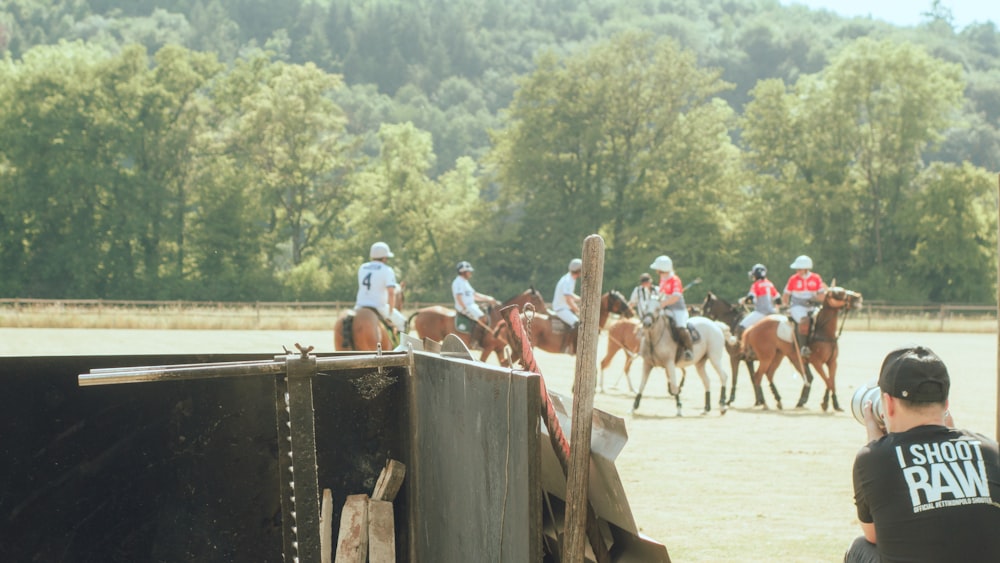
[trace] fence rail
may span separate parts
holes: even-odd
[[[0,298],[0,326],[162,328],[328,328],[340,312],[353,306],[353,301],[232,302],[172,300],[168,301],[142,300]],[[979,332],[992,332],[997,330],[997,307],[992,305],[946,304],[916,304],[904,305],[881,302],[866,302],[860,310],[851,312],[846,320],[848,329],[861,330],[962,331]],[[407,302],[403,313],[409,313],[426,306],[452,304],[439,302]]]

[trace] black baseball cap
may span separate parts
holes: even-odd
[[[950,378],[945,364],[932,350],[922,346],[899,348],[889,353],[883,362],[878,381],[880,389],[891,396],[915,402],[944,402],[949,398]]]

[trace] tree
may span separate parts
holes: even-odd
[[[516,260],[535,265],[525,273],[532,279],[541,267],[547,278],[555,276],[564,265],[554,258],[579,255],[581,241],[592,232],[604,233],[609,248],[608,271],[620,273],[619,283],[633,282],[634,274],[624,274],[645,267],[656,255],[669,252],[682,258],[679,262],[706,267],[718,256],[726,227],[725,210],[738,184],[738,155],[727,134],[732,111],[713,97],[726,88],[717,71],[699,69],[694,56],[669,40],[656,40],[649,34],[624,33],[578,56],[561,61],[550,54],[539,59],[536,70],[525,80],[509,110],[509,125],[494,136],[495,149],[489,158],[511,213],[524,215],[519,221],[523,245]]]
[[[262,82],[240,102],[239,116],[230,140],[238,154],[237,160],[246,165],[245,172],[273,213],[274,245],[290,240],[290,265],[298,265],[323,237],[337,233],[345,221],[341,211],[352,195],[348,178],[355,166],[354,143],[345,134],[345,119],[340,108],[329,98],[330,93],[341,85],[340,77],[326,73],[311,64],[297,65],[278,62],[261,72]]]
[[[366,170],[356,178],[356,190],[361,195],[349,209],[347,215],[354,217],[351,226],[358,239],[373,242],[377,240],[387,241],[394,250],[399,270],[397,278],[406,278],[409,291],[435,299],[446,298],[441,289],[446,288],[456,262],[463,259],[475,259],[466,255],[468,248],[466,237],[477,229],[479,221],[476,214],[479,196],[475,162],[467,158],[459,158],[454,168],[435,180],[427,175],[434,165],[431,134],[418,129],[411,123],[382,125],[378,135],[381,147],[379,155]]]
[[[997,249],[996,239],[997,227],[995,176],[966,162],[962,165],[934,164],[917,178],[915,194],[902,202],[901,215],[910,219],[899,224],[899,235],[911,250],[904,256],[906,267],[898,281],[899,286],[913,290],[918,299],[936,302],[983,303],[992,301],[996,297]]]
[[[742,140],[747,149],[747,162],[757,177],[751,190],[773,211],[768,224],[778,231],[775,242],[784,246],[799,238],[798,252],[787,249],[786,257],[807,251],[843,279],[884,279],[904,270],[908,247],[898,231],[913,219],[899,211],[912,192],[915,179],[924,167],[923,154],[955,118],[963,87],[958,66],[934,59],[913,44],[860,39],[843,50],[826,69],[816,75],[803,76],[788,91],[779,80],[759,83],[745,111]]]

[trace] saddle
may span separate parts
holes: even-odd
[[[353,322],[357,311],[351,308],[348,312],[342,324],[342,334],[345,345],[350,349],[356,349],[353,337]],[[388,333],[393,347],[398,346],[400,336],[395,326],[388,319],[384,318],[378,310],[372,307],[363,307],[374,312]]]
[[[803,341],[797,342],[801,346],[808,346],[813,340],[814,333],[815,331],[814,312],[811,310],[805,318],[809,320],[809,324],[808,333]],[[801,337],[798,326],[800,325],[788,314],[786,317],[792,328],[792,333],[787,339],[783,338],[782,339],[792,343],[794,339],[800,339]]]
[[[550,312],[548,316],[549,316],[551,327],[553,334],[563,334],[571,330],[569,326],[560,318],[555,314]]]
[[[668,316],[668,320],[672,338],[673,336],[675,342],[680,342],[680,334],[675,319]],[[688,322],[686,326],[690,334],[692,343],[700,341],[702,337],[699,331]]]
[[[674,318],[668,316],[668,320],[672,338],[673,338],[674,342],[678,343],[675,358],[675,364],[679,364],[684,358],[684,349],[678,327]],[[689,323],[685,325],[690,335],[692,344],[696,343],[701,340],[701,335],[699,331]]]
[[[455,330],[458,332],[466,334],[471,334],[473,329],[477,324],[473,319],[461,313],[456,312],[454,320]]]
[[[551,329],[553,335],[561,335],[562,342],[560,348],[562,353],[575,355],[576,349],[576,336],[579,332],[572,328],[552,311],[548,311],[548,315]]]

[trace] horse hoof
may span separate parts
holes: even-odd
[[[779,410],[783,410],[783,407],[781,402],[780,401],[776,403],[776,408]]]
[[[838,407],[834,407],[834,411],[839,412],[844,412],[844,410],[842,408]]]

